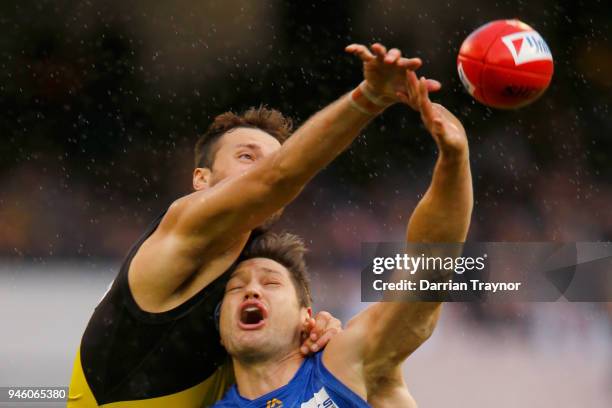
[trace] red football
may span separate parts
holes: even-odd
[[[469,35],[461,46],[457,60],[457,67],[460,79],[468,92],[478,101],[488,106],[498,108],[516,108],[524,106],[534,101],[546,90],[552,78],[554,66],[551,52],[543,38],[528,25],[518,20],[497,20],[484,25]]]

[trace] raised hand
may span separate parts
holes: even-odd
[[[362,60],[366,91],[376,98],[382,103],[389,105],[401,101],[402,96],[408,93],[406,78],[406,72],[412,72],[421,67],[422,61],[418,58],[404,58],[399,50],[395,48],[388,51],[382,44],[377,43],[372,45],[369,50],[366,46],[359,44],[352,44],[346,47],[346,51],[357,56]],[[438,90],[442,87],[439,82],[434,80],[427,80],[427,87],[428,91],[433,92]],[[415,105],[414,109],[419,110]]]
[[[401,101],[416,109],[420,112],[423,123],[434,139],[441,153],[454,157],[468,153],[468,142],[465,130],[458,118],[440,104],[434,103],[429,99],[428,80],[422,76],[418,81],[414,72],[408,72],[405,77],[407,92],[400,95]]]

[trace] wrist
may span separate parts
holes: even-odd
[[[387,107],[392,105],[398,102],[395,98],[389,96],[381,93],[376,90],[367,80],[363,80],[359,86],[369,99],[378,105]]]
[[[353,90],[350,95],[350,104],[356,109],[365,114],[372,115],[377,115],[383,112],[388,107],[392,105],[394,101],[387,99],[389,98],[378,96],[367,84],[364,80],[360,85]]]
[[[459,148],[443,148],[439,149],[438,160],[442,165],[449,166],[454,166],[459,165],[465,162],[469,161],[469,149],[466,147]]]

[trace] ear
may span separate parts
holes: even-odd
[[[192,180],[194,191],[198,191],[209,187],[210,183],[211,174],[211,170],[208,168],[203,168],[197,167],[199,168],[194,169],[193,176],[193,180]]]
[[[305,310],[306,314],[302,314],[303,324],[306,328],[310,323],[310,322],[312,319],[312,308],[310,307],[306,307],[308,308],[302,308],[302,310]]]

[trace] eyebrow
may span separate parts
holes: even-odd
[[[266,273],[276,274],[277,275],[282,276],[282,273],[279,271],[265,267],[262,267],[258,269],[260,269],[262,270]],[[229,279],[235,278],[237,275],[239,270],[236,270],[231,274]]]
[[[260,268],[267,273],[271,273],[279,275],[282,275],[282,273],[276,270],[264,267]]]
[[[254,150],[261,151],[261,147],[259,145],[252,143],[241,143],[239,145],[238,143],[235,147],[239,148],[241,147],[245,147]]]

